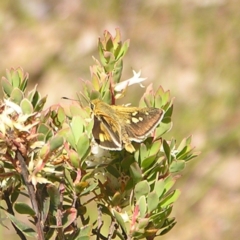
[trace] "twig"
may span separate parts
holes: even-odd
[[[36,215],[34,218],[38,235],[38,239],[40,240],[44,240],[43,227],[41,224],[41,220],[36,197],[34,189],[34,186],[28,180],[29,175],[28,172],[25,162],[25,160],[20,151],[18,149],[16,155],[18,160],[19,160],[21,167],[21,173],[24,181],[27,188],[28,192],[31,202],[34,212],[35,210]]]
[[[98,209],[97,207],[98,211],[98,220],[97,235],[97,240],[101,239],[99,238],[100,236],[100,231],[103,225],[102,216],[102,210],[101,212],[102,208],[101,205],[98,205]]]
[[[59,187],[60,197],[60,201],[57,212],[56,217],[58,229],[58,238],[64,240],[65,238],[63,231],[62,223],[63,213],[62,215],[63,207],[63,195],[64,189],[65,191],[64,184],[62,183],[60,183]]]
[[[95,235],[98,235],[99,236],[99,239],[106,240],[108,240],[108,238],[107,238],[100,233],[98,234],[98,230],[94,229],[92,229],[92,233]]]
[[[116,234],[116,232],[117,226],[115,221],[113,220],[110,227],[108,236],[108,240],[109,240],[113,239]]]

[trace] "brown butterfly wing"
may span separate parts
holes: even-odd
[[[120,126],[109,117],[101,115],[98,116],[94,116],[94,124],[92,132],[94,138],[97,144],[101,147],[105,149],[114,150],[121,150],[122,148],[121,134],[121,130]]]
[[[164,111],[160,109],[156,108],[143,108],[132,113],[128,113],[128,120],[126,124],[125,125],[125,131],[131,141],[140,142],[144,141],[149,134],[155,129],[162,119],[163,117]]]

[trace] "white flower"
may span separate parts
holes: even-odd
[[[5,113],[10,114],[11,114],[15,111],[17,114],[21,114],[22,112],[22,110],[20,106],[9,100],[5,99],[4,100],[5,104],[8,108],[7,112]]]
[[[143,88],[144,86],[141,84],[140,83],[146,80],[148,78],[140,78],[141,73],[141,69],[137,74],[133,69],[133,77],[117,84],[116,85],[114,89],[116,92],[120,92],[126,89],[126,87],[134,84],[139,83],[141,87]]]
[[[99,146],[93,139],[91,146],[91,155],[87,157],[86,162],[86,164],[90,167],[96,166],[100,164],[107,164],[112,161],[111,155],[109,151],[100,147]]]

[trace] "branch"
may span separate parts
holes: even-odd
[[[36,215],[34,218],[38,235],[38,239],[40,240],[44,240],[43,227],[41,224],[41,220],[36,197],[34,189],[34,186],[28,181],[29,177],[28,171],[25,163],[25,159],[24,158],[19,150],[17,150],[17,154],[16,154],[21,166],[21,173],[24,181],[27,188],[28,192],[32,205],[34,212],[35,210]]]
[[[101,207],[102,209],[101,205],[98,205],[98,220],[97,235],[97,240],[101,239],[100,238],[100,231],[103,225],[102,216],[102,214]]]
[[[116,230],[118,227],[115,221],[114,220],[113,218],[112,221],[112,222],[110,227],[108,236],[108,240],[114,239],[116,236]]]

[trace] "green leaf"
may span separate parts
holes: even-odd
[[[50,207],[50,197],[45,196],[43,201],[42,210],[42,220],[43,224],[44,224],[48,216]]]
[[[160,232],[159,236],[160,235],[163,235],[170,231],[175,225],[176,223],[175,218],[170,218],[172,219],[166,219],[164,225],[166,225],[164,230]]]
[[[171,193],[160,203],[161,207],[166,207],[171,204],[177,200],[180,194],[180,191],[177,189],[175,190]]]
[[[59,107],[57,112],[57,116],[58,120],[61,124],[63,123],[66,117],[64,110],[62,107]]]
[[[19,213],[22,214],[27,214],[31,216],[35,216],[36,214],[34,210],[28,205],[26,203],[20,202],[16,202],[14,205],[15,210]]]
[[[139,221],[138,227],[140,228],[138,229],[145,229],[147,226],[149,222],[149,218],[139,218],[138,222]]]
[[[186,147],[185,145],[180,151],[179,148],[177,150],[178,152],[176,156],[177,159],[184,159],[183,156],[184,158],[184,154],[185,156],[188,149],[187,145]]]
[[[90,240],[92,238],[89,236],[79,236],[75,239],[80,240]]]
[[[11,193],[11,203],[15,203],[15,202],[18,198],[20,193],[19,186],[17,186],[13,189],[15,190]],[[6,166],[5,167],[6,169]]]
[[[74,190],[74,186],[72,178],[70,173],[68,169],[66,167],[64,170],[64,174],[67,188],[71,189],[72,192]]]
[[[41,123],[38,128],[37,131],[39,133],[41,133],[45,135],[45,136],[49,133],[50,129],[46,124]]]
[[[49,145],[50,143],[50,150],[51,152],[57,149],[63,145],[63,137],[61,136],[57,136],[57,135],[51,139]]]
[[[33,106],[35,106],[34,108],[34,111],[37,112],[42,110],[46,102],[47,98],[47,96],[44,97],[39,100],[41,101],[38,101],[36,105],[34,105],[34,101],[33,103]]]
[[[49,184],[47,187],[47,191],[49,195],[50,199],[51,212],[56,211],[58,209],[60,202],[60,194],[58,189],[55,185]]]
[[[13,87],[19,87],[20,85],[20,77],[17,71],[16,70],[12,72],[12,74],[11,78]]]
[[[165,208],[161,208],[160,206],[159,211],[156,211],[156,213],[152,213],[150,217],[150,221],[151,219],[154,225],[158,225],[161,229],[164,219],[165,219],[171,214],[173,206],[171,205],[172,206],[168,206]]]
[[[143,160],[141,164],[141,167],[144,169],[148,169],[152,164],[153,163],[155,162],[156,158],[156,156],[154,155],[149,157],[148,157]]]
[[[28,99],[24,98],[21,102],[20,106],[24,114],[29,114],[33,113],[33,107],[31,103]]]
[[[76,144],[74,136],[72,130],[70,131],[68,131],[65,136],[67,141],[71,146],[72,148],[76,150]]]
[[[72,121],[70,125],[71,125],[72,132],[74,136],[75,140],[75,144],[76,143],[80,140],[79,139],[83,132],[84,128],[84,121],[80,116],[77,116],[73,117]]]
[[[40,93],[36,90],[33,95],[31,101],[29,98],[29,100],[32,104],[34,107],[35,108],[36,107],[38,103],[41,98]]]
[[[84,134],[80,135],[78,140],[77,147],[77,151],[79,155],[79,156],[82,160],[83,158],[87,152],[89,148],[90,145],[89,140],[89,139],[86,133],[82,133]]]
[[[159,203],[159,198],[157,193],[153,191],[152,193],[151,191],[148,195],[147,201],[148,207],[148,213],[150,213],[156,209]]]
[[[150,187],[147,181],[145,180],[143,181],[142,181],[136,184],[134,191],[135,197],[137,201],[141,196],[145,195],[145,196],[149,193],[150,189]]]
[[[75,185],[74,185],[76,193],[79,194],[85,189],[89,186],[89,183],[85,181],[82,181],[75,183]]]
[[[154,142],[153,143],[151,146],[151,147],[150,151],[149,156],[156,155],[159,151],[161,147],[162,143],[162,140],[160,139],[158,140],[157,140]]]
[[[185,138],[184,138],[179,145],[177,149],[179,153],[180,154],[182,150],[184,150],[186,147],[187,143],[187,139]]]
[[[37,85],[34,85],[36,86],[32,89],[34,90],[29,91],[27,95],[28,101],[29,99],[30,103],[31,101],[34,107],[34,105],[32,101],[35,94],[37,90],[35,89],[37,89]]]
[[[160,124],[156,129],[155,134],[156,138],[160,138],[162,135],[171,130],[173,123],[172,123],[170,118],[166,117],[164,117],[164,118]]]
[[[145,217],[147,210],[146,198],[143,194],[139,199],[137,203],[138,203],[139,207],[140,215],[141,218]]]
[[[165,184],[163,179],[161,179],[155,182],[154,190],[156,193],[159,199],[161,197],[163,192],[164,192],[164,186]]]
[[[177,161],[173,161],[170,166],[169,169],[169,170],[171,173],[178,172],[179,172],[184,169],[186,164],[184,160],[179,160]]]
[[[121,200],[122,200],[122,194],[118,191],[116,192],[115,192],[111,200],[111,204],[114,206],[118,206],[119,205]]]
[[[7,215],[13,224],[25,235],[29,237],[31,237],[35,239],[37,239],[37,233],[31,228],[26,225],[27,224],[20,221],[14,216],[6,212]]]
[[[50,150],[50,148],[49,144],[45,144],[40,150],[39,156],[41,157],[39,158],[45,159],[45,157],[49,154]]]
[[[113,77],[114,83],[119,83],[121,78],[123,66],[123,61],[122,60],[118,61],[115,65],[115,66],[113,70]]]
[[[168,163],[172,162],[171,161],[171,155],[170,148],[167,142],[165,141],[167,140],[163,140],[163,147],[167,160],[168,158]]]
[[[80,159],[78,154],[73,150],[70,149],[68,152],[69,158],[73,166],[73,167],[78,168],[79,166]]]
[[[112,209],[112,211],[114,215],[115,216],[117,221],[121,227],[122,227],[126,234],[127,231],[126,226],[122,217],[121,214],[120,214],[114,209]]]
[[[100,208],[102,213],[107,215],[111,217],[112,219],[114,217],[113,214],[109,208],[103,204],[98,203],[100,204],[97,205],[99,209],[100,206]]]
[[[119,172],[114,165],[109,164],[106,168],[107,172],[108,172],[116,178],[120,178],[121,177],[121,173],[119,173]]]
[[[76,239],[79,240],[89,240],[90,238],[91,233],[92,229],[92,226],[91,225],[87,225],[85,226],[80,228],[80,234],[78,238]]]
[[[139,162],[140,153],[140,149],[137,149],[134,153],[134,158],[136,162]]]
[[[140,146],[140,157],[141,161],[142,161],[149,156],[149,152],[146,145],[143,143],[141,143]]]
[[[91,183],[88,187],[83,190],[80,195],[82,196],[88,194],[94,190],[98,187],[98,183],[96,181],[95,183]]]
[[[130,173],[132,178],[134,182],[135,183],[136,183],[142,180],[142,172],[137,162],[135,162],[131,164],[130,167]]]
[[[16,88],[11,92],[11,100],[15,103],[19,105],[20,105],[21,102],[24,96],[22,91],[20,89]]]
[[[5,77],[3,77],[1,81],[2,85],[3,92],[9,97],[10,97],[12,90],[13,92],[13,87]]]
[[[161,94],[163,105],[167,104],[169,102],[170,98],[170,91],[169,90],[167,91],[162,94]]]
[[[176,180],[175,179],[174,180],[172,176],[168,176],[165,180],[164,178],[165,187],[164,187],[166,192],[167,192],[171,189],[174,184],[175,184]]]

